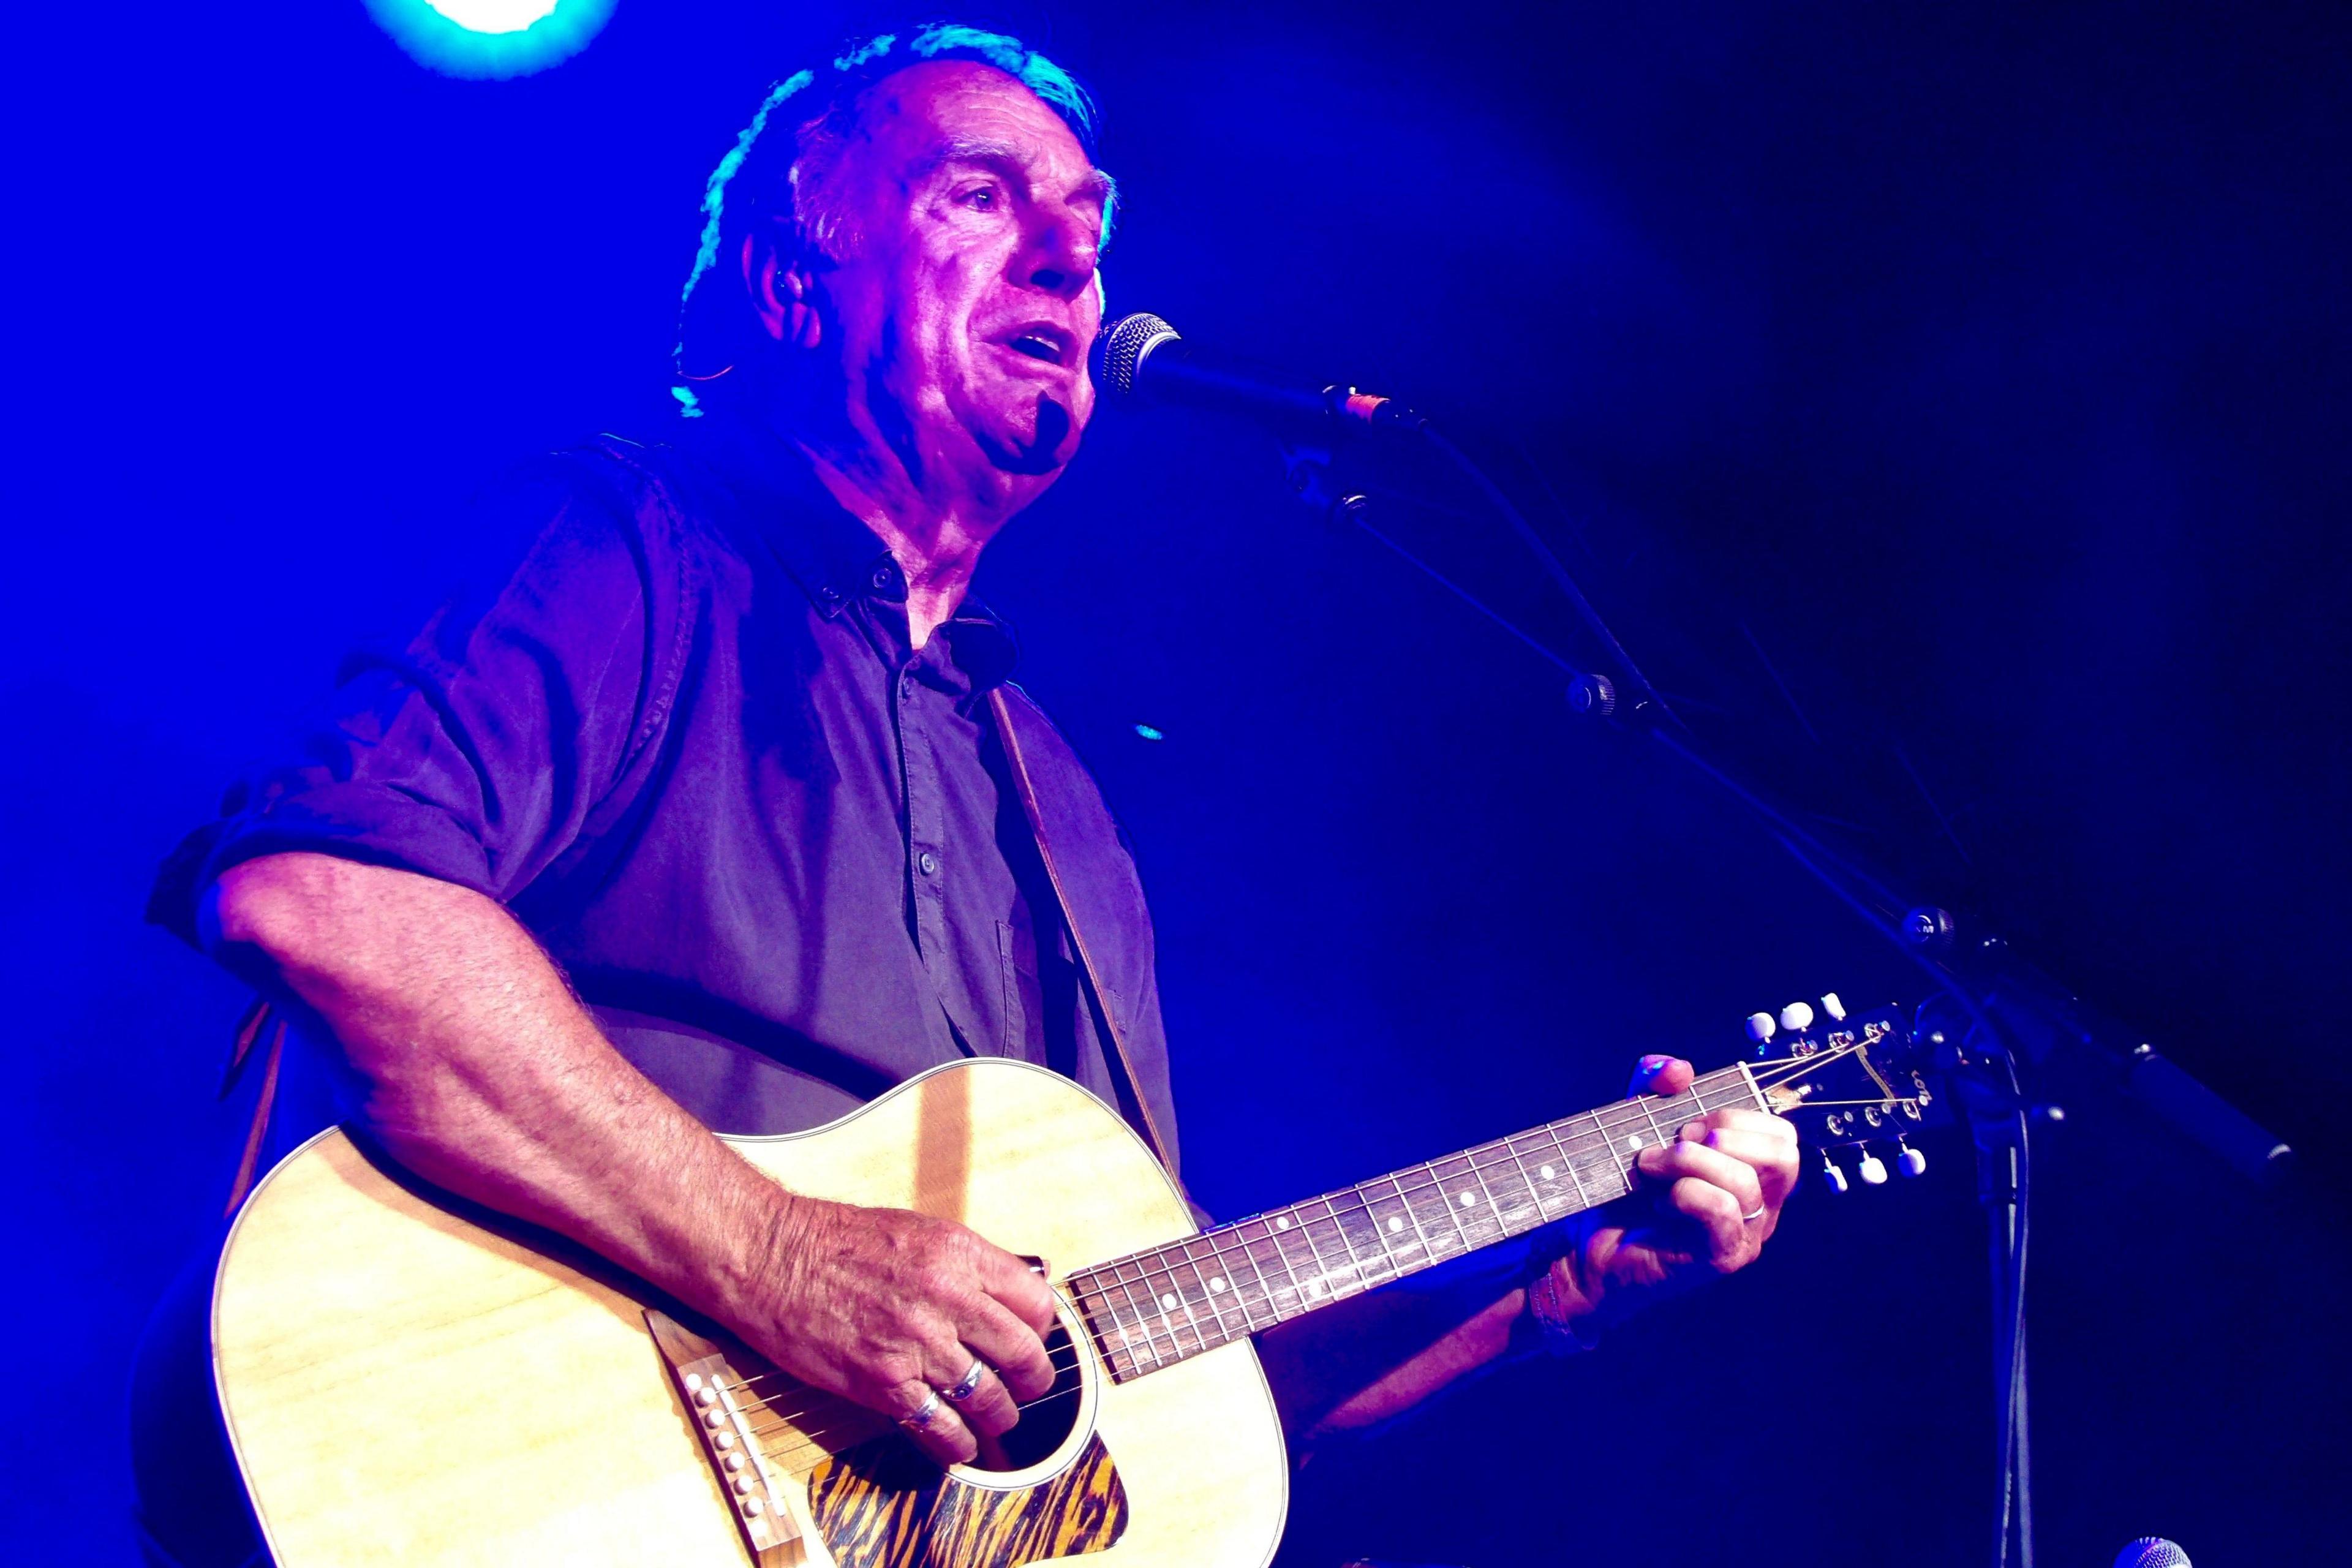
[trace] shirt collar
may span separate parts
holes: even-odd
[[[835,620],[861,599],[900,607],[907,598],[907,581],[897,561],[866,525],[845,510],[815,476],[804,454],[780,436],[715,410],[704,417],[684,422],[676,444],[711,466],[737,494],[756,527],[822,615]],[[980,691],[1006,680],[1018,660],[1017,640],[1011,626],[969,593],[944,627],[954,660]]]

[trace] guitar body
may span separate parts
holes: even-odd
[[[1128,1383],[1114,1383],[1079,1343],[1085,1393],[1067,1438],[1013,1474],[928,1468],[877,1423],[791,1421],[800,1404],[771,1394],[770,1465],[792,1514],[782,1545],[753,1545],[666,1344],[657,1342],[646,1309],[677,1314],[677,1305],[597,1259],[390,1173],[341,1131],[326,1132],[288,1158],[257,1188],[234,1226],[216,1278],[212,1324],[215,1373],[231,1442],[280,1568],[383,1563],[711,1568],[802,1562],[831,1568],[988,1568],[1063,1559],[1117,1568],[1259,1568],[1273,1553],[1286,1512],[1287,1468],[1282,1430],[1254,1349],[1241,1339]],[[1187,1208],[1145,1148],[1112,1111],[1057,1074],[1003,1059],[978,1059],[933,1069],[828,1127],[795,1136],[728,1140],[747,1158],[796,1191],[860,1205],[909,1208],[963,1223],[1008,1250],[1046,1258],[1054,1277],[1193,1233]]]

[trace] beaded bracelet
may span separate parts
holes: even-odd
[[[1566,1356],[1583,1353],[1597,1348],[1597,1342],[1580,1329],[1579,1321],[1569,1314],[1557,1277],[1558,1263],[1545,1266],[1530,1281],[1526,1289],[1528,1314],[1538,1330],[1543,1348],[1552,1355]]]

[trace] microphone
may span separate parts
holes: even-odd
[[[2183,1549],[2170,1541],[2156,1537],[2145,1537],[2135,1541],[2124,1548],[2115,1559],[2114,1568],[2190,1568],[2189,1559]]]
[[[1348,430],[1421,431],[1426,423],[1421,416],[1393,400],[1339,385],[1314,387],[1200,352],[1162,319],[1147,312],[1134,312],[1102,323],[1089,353],[1095,384],[1108,402],[1123,403],[1139,397],[1225,409],[1280,425]]]

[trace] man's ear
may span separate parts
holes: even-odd
[[[755,233],[745,237],[740,259],[744,283],[754,308],[754,314],[768,337],[789,348],[814,349],[822,340],[821,318],[814,303],[811,270],[798,255],[777,245],[771,233]]]

